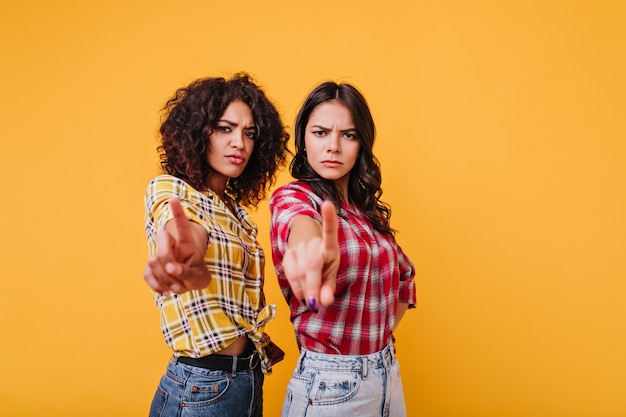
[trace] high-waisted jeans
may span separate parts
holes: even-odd
[[[282,410],[282,417],[346,417],[350,416],[369,417],[406,417],[406,409],[398,362],[394,352],[394,347],[390,344],[379,352],[365,356],[322,354],[302,349],[293,374],[288,386]]]
[[[247,417],[262,417],[262,386],[264,377],[259,366],[252,370],[249,369],[234,373],[228,371],[212,370],[180,363],[176,358],[172,358],[167,367],[166,373],[161,379],[153,400],[149,415],[151,417],[192,417],[196,416]]]

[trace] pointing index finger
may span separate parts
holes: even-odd
[[[187,242],[192,240],[193,238],[191,225],[189,220],[186,216],[181,204],[178,198],[173,197],[168,200],[171,210],[173,216],[172,220],[174,224],[177,237],[178,242]]]
[[[322,223],[322,242],[321,244],[324,262],[322,274],[322,281],[319,294],[321,305],[326,306],[332,304],[334,300],[334,294],[336,287],[336,274],[340,259],[340,251],[338,239],[338,218],[335,206],[331,201],[324,201],[321,207]]]
[[[321,206],[322,224],[322,232],[323,246],[326,251],[337,251],[339,246],[338,241],[338,225],[336,209],[334,204],[329,201],[324,201]]]

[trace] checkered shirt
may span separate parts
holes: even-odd
[[[319,313],[314,313],[303,306],[292,294],[282,269],[282,260],[287,248],[290,222],[297,216],[303,215],[312,217],[321,223],[320,207],[323,200],[312,192],[311,188],[305,183],[296,181],[285,185],[274,192],[270,201],[271,219],[270,232],[273,260],[280,287],[291,310],[291,317],[299,344],[309,350],[321,353],[336,354],[363,355],[379,351],[387,345],[394,325],[397,302],[408,303],[410,308],[415,307],[416,301],[413,265],[392,237],[375,230],[360,210],[341,203],[338,209],[338,236],[341,256],[334,302],[331,306],[320,308]]]
[[[205,256],[205,262],[211,272],[212,280],[207,288],[167,297],[153,291],[154,300],[160,312],[161,328],[166,344],[173,350],[174,356],[202,357],[216,352],[228,346],[239,336],[246,335],[254,342],[261,356],[261,362],[264,372],[271,373],[271,366],[263,348],[269,342],[264,330],[265,324],[274,319],[276,311],[275,304],[266,306],[263,292],[264,276],[264,253],[257,241],[257,226],[251,221],[247,212],[240,206],[236,206],[236,215],[229,211],[222,200],[212,191],[201,193],[180,179],[169,175],[161,175],[152,180],[147,187],[145,198],[145,226],[150,256],[156,252],[156,234],[173,217],[167,200],[172,197],[178,197],[188,218],[204,227],[209,235],[209,243]]]

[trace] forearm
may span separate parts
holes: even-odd
[[[408,303],[398,302],[397,306],[394,325],[392,332],[396,330],[398,326],[399,323],[408,309]]]
[[[295,217],[291,222],[289,236],[287,242],[290,249],[302,242],[307,242],[313,238],[322,236],[322,227],[319,222],[308,216],[301,215]]]

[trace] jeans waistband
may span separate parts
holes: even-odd
[[[366,355],[347,355],[318,353],[307,350],[303,348],[299,358],[297,368],[303,367],[328,370],[347,371],[361,371],[367,374],[367,369],[373,369],[390,366],[396,359],[395,350],[391,341],[386,347],[378,352]]]
[[[259,364],[260,360],[256,352],[245,357],[241,356],[229,356],[214,354],[199,358],[184,357],[182,356],[177,358],[178,362],[193,366],[214,370],[238,372],[250,369],[255,369]]]

